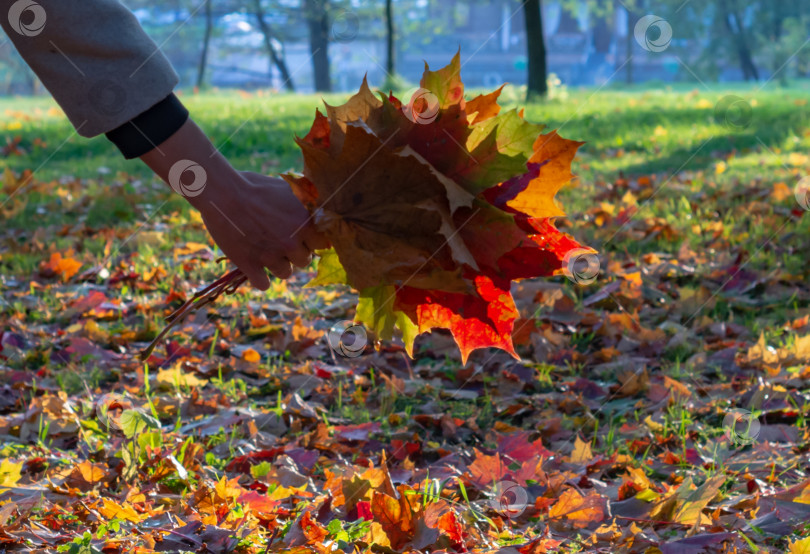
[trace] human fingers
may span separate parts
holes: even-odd
[[[312,225],[306,227],[302,234],[303,241],[308,248],[312,250],[321,250],[329,247],[329,242],[325,235],[317,231]]]
[[[292,274],[293,270],[289,260],[285,258],[268,258],[263,260],[264,266],[276,277],[280,279],[288,279]]]
[[[296,247],[286,252],[286,258],[295,266],[301,268],[307,267],[310,263],[312,258],[311,251],[305,246],[303,244],[299,243]]]
[[[261,291],[264,291],[268,289],[270,285],[270,280],[264,268],[255,264],[245,262],[243,263],[236,263],[237,266],[248,279],[251,285],[255,288]]]

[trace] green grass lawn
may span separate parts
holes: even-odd
[[[569,91],[567,97],[526,105],[526,119],[559,130],[562,136],[588,142],[581,150],[579,172],[582,176],[611,178],[620,171],[633,175],[689,169],[712,169],[717,161],[734,152],[735,160],[729,169],[776,168],[785,162],[790,152],[807,152],[810,140],[802,131],[808,127],[810,92],[805,84],[783,89],[771,85],[760,93],[748,88],[714,85],[711,91],[697,85],[693,87],[662,85],[660,89],[638,90],[589,89]],[[235,166],[247,170],[275,173],[300,166],[300,158],[292,137],[307,132],[316,108],[322,106],[322,98],[331,103],[341,103],[348,95],[293,95],[278,93],[209,92],[182,95],[194,118]],[[4,159],[2,165],[17,170],[39,168],[37,178],[48,179],[73,175],[84,179],[95,176],[100,167],[146,177],[149,171],[136,162],[125,162],[102,136],[90,140],[78,137],[50,98],[4,98],[0,100],[0,131],[9,139],[19,135],[27,154]],[[728,110],[731,124],[715,117],[715,105],[729,95],[740,97],[750,110],[750,118],[739,120],[746,125],[734,127],[734,110]],[[506,109],[525,106],[515,87],[506,87],[503,97]],[[779,153],[762,162],[757,157],[765,146]],[[37,138],[47,143],[47,147],[33,146]]]

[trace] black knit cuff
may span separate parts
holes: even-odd
[[[157,147],[179,130],[189,117],[189,112],[173,92],[167,97],[133,119],[110,132],[106,133],[106,137],[117,146],[126,159],[133,159],[143,155]]]

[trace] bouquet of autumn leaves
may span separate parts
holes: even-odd
[[[333,248],[319,252],[318,275],[309,285],[347,284],[360,293],[355,320],[373,331],[380,340],[391,340],[395,328],[399,329],[410,356],[416,336],[437,327],[450,330],[465,362],[473,349],[495,346],[516,356],[511,335],[519,315],[510,292],[511,281],[562,273],[571,253],[592,252],[554,227],[553,218],[565,215],[553,197],[572,177],[570,165],[581,143],[562,138],[554,131],[541,135],[543,126],[525,121],[522,112],[512,110],[501,113],[497,100],[503,87],[491,93],[465,101],[458,53],[447,67],[436,71],[425,70],[420,88],[406,103],[392,95],[372,94],[365,79],[358,93],[342,106],[326,106],[326,116],[318,110],[309,134],[296,140],[304,155],[303,175],[283,175],[301,202],[310,210],[316,227],[329,239]],[[190,300],[212,301],[220,292],[231,292],[246,279],[236,269]],[[184,307],[168,319],[170,323],[182,317]]]
[[[572,178],[570,165],[581,143],[563,139],[555,132],[540,134],[544,126],[528,123],[516,109],[501,113],[497,100],[502,89],[465,101],[458,53],[447,67],[433,72],[426,67],[419,89],[406,105],[393,95],[373,94],[364,80],[359,92],[342,106],[326,106],[326,116],[318,111],[310,132],[297,142],[305,157],[303,175],[284,175],[294,192],[313,214],[315,226],[329,238],[333,249],[321,252],[317,276],[309,285],[346,284],[360,292],[355,320],[370,329],[382,340],[391,339],[394,328],[399,328],[410,356],[416,335],[437,328],[449,329],[460,349],[464,363],[472,349],[495,346],[515,355],[512,340],[513,327],[519,315],[510,292],[511,281],[561,273],[570,252],[592,252],[555,228],[553,218],[565,215],[553,198],[558,190]]]

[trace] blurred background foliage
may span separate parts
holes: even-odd
[[[671,82],[756,81],[788,85],[791,80],[806,78],[810,69],[810,0],[216,0],[127,0],[127,4],[173,63],[182,79],[182,86],[204,88],[274,89],[304,92],[353,90],[365,74],[376,87],[403,89],[417,84],[425,60],[433,66],[443,65],[460,48],[468,86],[493,88],[504,82],[528,86],[527,95],[546,95],[549,81],[569,86],[625,86]],[[44,94],[40,84],[16,53],[6,37],[0,46],[0,95]]]

